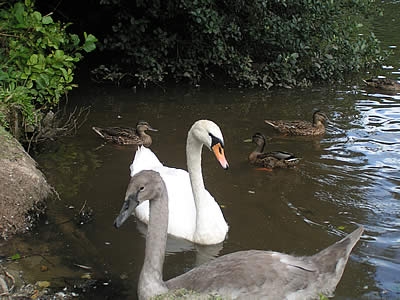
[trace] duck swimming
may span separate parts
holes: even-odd
[[[376,77],[378,78],[373,78],[365,80],[363,80],[364,83],[371,87],[383,90],[392,91],[400,91],[400,83],[399,81],[387,78]]]
[[[268,169],[281,168],[288,168],[296,166],[299,163],[300,159],[295,156],[291,153],[286,152],[282,151],[264,152],[264,149],[266,141],[265,137],[260,133],[255,133],[252,138],[252,142],[256,144],[256,149],[250,153],[248,158],[250,163],[254,165]]]
[[[153,131],[159,131],[151,127],[146,121],[140,121],[136,124],[136,128],[124,127],[108,127],[102,128],[93,126],[92,129],[101,137],[108,142],[111,142],[122,145],[142,145],[146,147],[150,147],[152,143],[152,137],[146,133],[146,130]]]
[[[290,121],[284,120],[264,120],[265,123],[271,126],[278,132],[285,135],[304,136],[312,136],[321,135],[325,133],[325,127],[324,123],[328,120],[328,118],[325,113],[318,110],[313,113],[313,123],[307,121],[299,120]]]
[[[163,280],[163,268],[167,238],[168,216],[168,194],[165,183],[159,173],[151,170],[146,170],[138,173],[131,178],[121,210],[114,223],[117,228],[133,213],[136,207],[145,201],[150,200],[150,218],[146,238],[145,257],[138,284],[138,294],[139,300],[148,299],[171,290],[184,289],[204,294],[216,294],[224,299],[320,299],[320,295],[331,296],[342,276],[350,254],[353,248],[360,238],[364,230],[362,226],[334,244],[311,256],[299,257],[271,251],[251,250],[234,252],[217,258],[167,281]]]

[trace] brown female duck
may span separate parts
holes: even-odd
[[[377,77],[379,78],[373,78],[365,80],[363,80],[365,84],[366,84],[371,87],[383,90],[390,91],[400,91],[400,83],[399,81],[387,78],[383,78]]]
[[[288,168],[296,166],[299,163],[300,159],[295,156],[291,153],[286,152],[282,151],[264,152],[265,142],[266,144],[265,137],[260,133],[255,133],[252,138],[252,142],[256,144],[256,147],[254,151],[250,153],[248,158],[250,163],[261,167],[269,169],[278,168]]]
[[[110,127],[102,128],[93,126],[92,129],[101,137],[107,141],[123,145],[142,145],[148,148],[152,143],[152,137],[146,134],[146,130],[153,131],[159,131],[151,127],[147,122],[143,121],[139,121],[136,125],[136,129],[127,127]]]
[[[321,135],[325,133],[325,127],[324,123],[328,118],[325,113],[318,110],[313,113],[313,123],[307,121],[299,120],[290,121],[282,120],[264,120],[265,123],[273,127],[277,131],[282,134],[287,135],[306,136],[310,136]]]

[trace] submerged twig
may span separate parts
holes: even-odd
[[[12,283],[12,285],[10,289],[9,287],[9,292],[12,292],[15,286],[15,278],[8,272],[4,270],[5,275],[9,278],[11,279]]]
[[[13,276],[10,274],[2,267],[4,275],[0,275],[0,295],[1,299],[7,299],[12,300],[11,292],[14,288],[15,284],[15,280]],[[7,277],[11,279],[12,283],[12,284],[11,288],[9,288],[7,283],[6,280]]]
[[[74,263],[73,265],[74,265],[80,268],[87,270],[91,270],[92,268],[92,267],[79,264]]]
[[[53,140],[57,137],[76,134],[77,130],[85,123],[90,112],[90,107],[74,108],[67,116],[66,108],[62,109],[59,108],[57,112],[55,113],[51,111],[47,113],[47,114],[40,123],[39,125],[29,137],[26,133],[26,140],[28,143],[28,153],[30,148],[33,143],[39,143],[48,140]]]
[[[81,214],[83,210],[84,210],[86,206],[87,201],[86,199],[80,210],[78,214]]]

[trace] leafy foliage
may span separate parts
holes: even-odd
[[[21,259],[21,255],[18,253],[16,253],[12,255],[11,258],[13,260],[17,260]]]
[[[0,42],[2,46],[0,52],[0,125],[11,128],[15,137],[19,135],[18,128],[22,126],[25,130],[27,126],[36,127],[44,114],[59,103],[60,99],[71,89],[76,86],[73,82],[75,65],[83,58],[82,53],[93,51],[97,40],[93,35],[84,33],[83,44],[77,35],[67,33],[67,27],[71,24],[63,24],[54,21],[50,14],[44,16],[39,12],[34,10],[32,0],[25,0],[25,3],[18,2],[10,7],[0,8]]]
[[[377,38],[362,25],[368,16],[375,16],[379,13],[372,0],[346,0],[332,1],[298,0],[245,1],[239,0],[223,1],[201,0],[161,1],[137,1],[133,4],[127,0],[101,0],[115,16],[112,27],[112,32],[102,41],[102,49],[118,54],[114,63],[127,67],[127,72],[133,71],[138,83],[157,83],[173,77],[177,82],[186,79],[195,84],[204,78],[226,77],[240,86],[259,86],[268,88],[272,86],[293,86],[307,84],[311,81],[326,80],[340,80],[347,74],[375,64],[382,60],[382,56]]]

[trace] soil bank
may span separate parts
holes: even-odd
[[[37,216],[44,211],[45,205],[45,200],[52,192],[52,188],[47,182],[43,174],[37,167],[36,163],[24,149],[19,142],[8,133],[4,128],[0,127],[0,239],[7,239],[17,233],[21,233],[30,229],[35,221]]]

